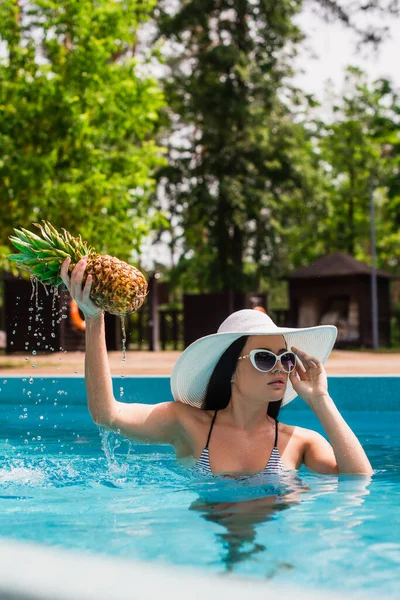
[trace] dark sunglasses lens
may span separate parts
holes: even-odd
[[[256,366],[261,370],[266,372],[272,370],[275,365],[275,359],[274,355],[266,351],[262,351],[255,353],[254,358]]]
[[[286,353],[281,357],[281,361],[283,369],[287,372],[289,373],[293,371],[295,367],[296,359],[295,355],[292,353]]]

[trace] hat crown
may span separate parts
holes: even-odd
[[[273,333],[274,331],[279,329],[268,315],[260,311],[251,309],[244,309],[235,312],[228,316],[223,322],[218,329],[218,333],[238,333],[242,332],[246,333],[254,331],[254,333]]]

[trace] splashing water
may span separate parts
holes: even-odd
[[[39,297],[38,299],[39,287],[38,281],[35,277],[31,276],[32,292],[30,299],[31,301],[34,297],[35,299],[35,305],[37,312],[39,308]],[[36,311],[36,320],[38,320],[38,315]]]
[[[51,332],[52,338],[55,331],[55,323],[57,314],[56,305],[57,300],[59,296],[58,289],[57,285],[51,288],[52,298],[52,304],[51,313],[52,317],[51,326]]]
[[[39,281],[39,282],[42,286],[43,287],[47,297],[49,296],[49,290],[48,288],[43,282]]]
[[[126,339],[125,316],[121,316],[121,321],[122,341],[122,362],[125,363],[126,361]]]
[[[37,281],[32,275],[30,278],[32,288],[32,292],[30,298],[31,302],[35,295],[36,287],[36,285]]]
[[[127,472],[129,467],[127,463],[119,464],[114,452],[121,446],[122,440],[119,435],[119,432],[116,433],[100,428],[101,445],[108,465],[109,472],[113,478],[117,477],[119,480],[126,478]],[[130,451],[128,450],[128,456]]]

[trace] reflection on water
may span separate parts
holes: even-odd
[[[261,525],[274,521],[283,512],[303,502],[307,505],[306,511],[310,512],[309,505],[318,502],[321,497],[332,495],[332,501],[326,505],[326,518],[334,525],[337,521],[345,537],[353,529],[363,524],[363,519],[359,517],[359,508],[371,492],[367,489],[373,478],[366,476],[325,476],[311,474],[311,479],[315,479],[316,486],[311,488],[300,479],[295,472],[289,472],[281,476],[273,476],[274,480],[254,483],[251,479],[246,485],[239,481],[220,482],[216,480],[199,488],[199,498],[191,504],[190,510],[198,511],[204,520],[218,525],[223,529],[215,534],[217,545],[224,550],[220,558],[226,572],[231,572],[247,561],[251,561],[262,552],[267,553],[263,560],[267,562],[268,545],[256,537]],[[291,562],[278,561],[276,556],[271,556],[274,565],[266,573],[266,578],[270,579],[285,571],[289,571],[295,568]],[[297,524],[298,514],[294,519],[294,529],[302,528],[301,520]]]
[[[198,500],[191,505],[190,509],[200,511],[205,520],[222,526],[224,531],[216,534],[217,542],[221,544],[225,552],[222,561],[227,572],[232,572],[237,564],[251,559],[257,554],[266,550],[266,546],[256,541],[257,530],[256,525],[273,519],[275,513],[289,508],[289,503],[285,503],[282,498],[272,497],[263,498],[243,502],[211,504]]]
[[[224,530],[216,534],[217,543],[225,550],[221,559],[226,571],[231,572],[241,563],[251,560],[258,554],[267,550],[266,546],[256,540],[258,525],[273,520],[277,514],[300,502],[300,494],[309,491],[308,486],[301,481],[294,472],[289,472],[282,475],[268,475],[263,477],[264,481],[260,482],[258,477],[252,478],[245,482],[231,480],[220,483],[214,480],[213,493],[219,499],[223,496],[231,496],[231,501],[212,501],[205,499],[203,495],[210,497],[210,489],[204,494],[204,490],[200,490],[200,497],[190,505],[190,510],[199,511],[205,520],[220,525]],[[277,568],[290,569],[294,567],[289,563],[279,563]],[[254,494],[260,496],[253,499]],[[247,496],[252,499],[242,499]],[[275,574],[271,572],[270,577]]]

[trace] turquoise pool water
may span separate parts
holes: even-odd
[[[190,477],[176,465],[173,453],[168,447],[131,443],[114,434],[102,435],[91,421],[85,403],[84,386],[82,378],[27,378],[0,379],[1,462],[0,467],[0,530],[3,537],[34,541],[101,554],[198,567],[208,572],[221,573],[230,572],[277,582],[337,590],[379,593],[379,597],[398,598],[400,585],[400,378],[331,378],[330,390],[342,413],[363,444],[376,472],[373,478],[322,476],[301,469],[298,476],[310,489],[294,495],[292,503],[285,502],[275,482],[265,481],[245,487],[232,483],[201,482]],[[168,377],[114,379],[116,396],[131,401],[159,402],[170,398]],[[317,419],[299,399],[281,413],[281,421],[322,431]],[[295,479],[284,482],[281,492],[299,490],[299,481]],[[214,500],[212,507],[200,499],[211,495]],[[226,503],[230,498],[253,501]]]

